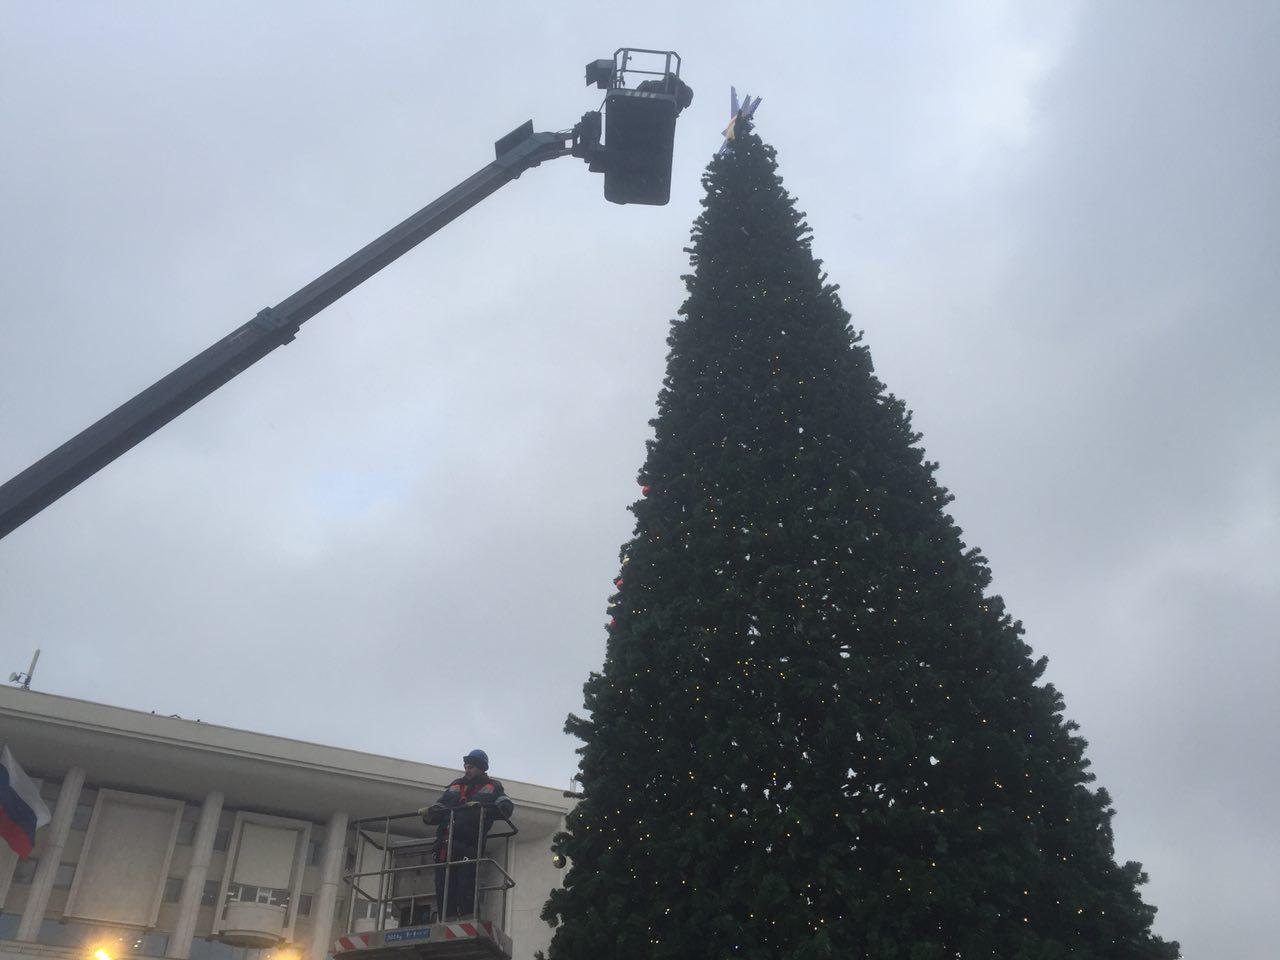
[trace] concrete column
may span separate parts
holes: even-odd
[[[55,809],[48,827],[47,842],[36,870],[23,914],[16,935],[17,940],[34,942],[40,929],[53,885],[83,786],[85,774],[83,768],[69,769],[63,779]]]
[[[322,854],[320,884],[313,898],[311,916],[312,934],[306,960],[325,960],[332,944],[332,932],[338,888],[340,882],[348,819],[347,812],[335,812],[328,823]]]
[[[166,957],[178,960],[186,960],[189,956],[212,854],[213,847],[224,799],[223,794],[215,791],[208,794],[203,803],[193,842],[191,865],[183,884],[174,931],[169,939]]]

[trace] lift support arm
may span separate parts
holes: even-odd
[[[416,213],[275,306],[263,310],[252,319],[146,389],[0,487],[0,539],[273,350],[293,340],[302,324],[529,168],[572,152],[573,133],[534,133],[531,120],[497,142],[495,160]]]

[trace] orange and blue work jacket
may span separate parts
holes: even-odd
[[[436,835],[435,860],[443,863],[448,855],[450,826],[449,809],[464,807],[455,811],[452,819],[454,831],[452,851],[452,859],[469,859],[475,856],[479,847],[481,810],[464,806],[474,801],[487,805],[494,805],[501,816],[509,816],[512,806],[500,781],[489,778],[487,774],[472,780],[461,777],[454,780],[430,809],[429,821],[439,824]],[[493,812],[485,811],[486,829],[495,817]]]

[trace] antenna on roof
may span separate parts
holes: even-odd
[[[9,682],[19,684],[21,689],[25,690],[29,690],[34,670],[40,656],[41,650],[37,648],[28,669],[25,673],[20,672],[10,673]]]

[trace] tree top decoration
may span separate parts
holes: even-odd
[[[740,103],[737,95],[736,88],[731,86],[731,120],[723,132],[724,140],[716,155],[723,155],[731,152],[737,123],[741,120],[750,120],[753,116],[761,101],[760,96],[753,99],[747,94]]]

